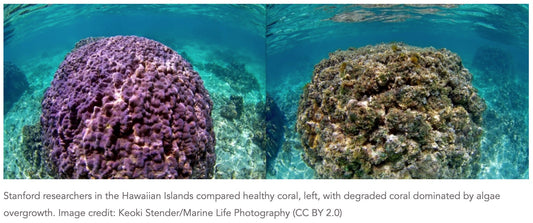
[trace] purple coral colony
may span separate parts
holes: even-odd
[[[302,142],[305,152],[305,161],[316,170],[318,176],[324,178],[474,178],[479,170],[479,150],[482,133],[481,123],[486,104],[471,84],[472,74],[465,68],[457,55],[445,49],[419,48],[398,43],[364,47],[331,53],[328,59],[323,60],[315,66],[313,79],[304,89],[300,102],[298,112],[297,129],[302,137]]]
[[[212,102],[197,72],[193,70],[191,65],[173,50],[156,41],[134,36],[117,36],[92,40],[74,50],[67,56],[58,69],[50,86],[44,95],[41,120],[43,135],[43,142],[52,170],[60,178],[212,178],[215,159],[215,140],[211,116]]]

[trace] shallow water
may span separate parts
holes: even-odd
[[[251,139],[255,131],[262,130],[248,124],[261,121],[256,117],[256,105],[265,101],[265,62],[264,31],[265,9],[260,5],[76,5],[27,6],[9,5],[4,8],[4,31],[8,30],[4,43],[4,60],[13,62],[23,71],[30,83],[30,87],[4,116],[4,178],[34,178],[49,177],[32,167],[24,157],[22,128],[38,122],[40,114],[40,103],[44,90],[49,86],[55,71],[68,52],[73,49],[76,42],[87,37],[123,35],[134,35],[146,37],[163,43],[187,58],[199,73],[214,102],[213,118],[215,127],[217,159],[215,178],[264,178],[264,152]],[[233,64],[244,65],[246,79],[255,79],[257,84],[245,90],[232,86],[224,81],[222,74],[214,74],[212,70],[206,69],[208,63],[223,67]],[[243,116],[237,120],[227,120],[221,116],[221,109],[229,100],[231,96],[241,96],[243,100]],[[9,86],[4,87],[9,91]]]
[[[311,80],[314,65],[328,57],[328,53],[340,49],[345,50],[351,47],[359,47],[391,42],[403,42],[410,45],[422,47],[446,48],[458,54],[462,59],[464,65],[474,75],[473,84],[486,101],[488,107],[484,114],[484,134],[481,151],[481,171],[478,178],[528,178],[529,173],[528,160],[529,149],[528,142],[528,5],[447,5],[443,6],[367,5],[363,6],[351,5],[271,5],[267,10],[267,90],[287,113],[289,130],[293,131],[296,118],[299,95],[303,86]],[[484,47],[490,47],[496,55],[487,60],[476,58],[476,52]]]
[[[382,5],[162,5],[37,5],[28,6],[4,5],[4,60],[15,63],[28,79],[29,88],[4,115],[4,178],[31,178],[50,177],[36,172],[24,157],[22,148],[22,126],[38,123],[40,114],[40,101],[44,91],[49,85],[58,66],[77,41],[90,36],[136,35],[160,41],[186,57],[200,74],[214,102],[213,117],[217,142],[217,161],[215,178],[314,178],[314,172],[302,159],[302,148],[295,127],[298,103],[304,85],[311,80],[314,65],[336,50],[395,41],[421,47],[447,48],[461,57],[465,66],[474,76],[473,84],[487,103],[480,161],[483,166],[478,178],[528,178],[529,171],[528,124],[528,5],[464,5],[426,6]],[[264,151],[253,138],[262,130],[260,106],[265,103],[268,92],[284,115],[283,135],[271,167],[267,170]],[[236,62],[245,65],[246,74],[257,80],[260,87],[245,91],[226,82],[223,77],[206,68],[205,64],[212,63],[224,67]],[[243,114],[237,119],[224,118],[221,108],[228,104],[232,95],[243,97]],[[487,48],[495,55],[489,60],[478,59],[476,52]]]

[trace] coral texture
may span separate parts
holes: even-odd
[[[10,62],[5,62],[4,67],[4,114],[6,114],[16,101],[17,102],[24,92],[29,88],[29,84],[27,81],[26,77],[18,67],[14,64]]]
[[[115,36],[87,43],[69,54],[59,67],[49,88],[45,93],[42,103],[42,111],[41,122],[43,130],[43,142],[52,167],[60,178],[211,178],[215,159],[214,147],[215,141],[211,118],[212,102],[197,72],[192,69],[191,65],[171,49],[156,41],[134,36]]]
[[[312,82],[306,85],[299,104],[297,130],[301,135],[307,163],[316,170],[318,176],[324,178],[474,178],[479,170],[479,150],[482,133],[482,115],[486,107],[483,99],[477,94],[477,90],[471,85],[472,75],[463,65],[459,57],[446,49],[420,48],[399,44],[383,44],[375,46],[369,46],[330,53],[329,59],[322,60],[315,68]]]
[[[42,149],[41,127],[40,123],[33,125],[27,125],[23,126],[22,131],[22,135],[21,152],[22,156],[28,165],[26,169],[25,175],[29,178],[35,178],[40,179],[45,178],[49,178],[48,169],[46,163],[43,158]]]
[[[238,63],[233,61],[225,67],[219,65],[215,63],[206,63],[202,68],[214,74],[219,78],[229,84],[232,89],[240,93],[248,93],[253,90],[259,90],[259,83],[253,74],[249,73],[246,69],[244,64]]]
[[[243,96],[231,95],[230,98],[229,103],[223,105],[220,112],[222,117],[223,117],[229,120],[237,119],[241,117],[243,110]]]

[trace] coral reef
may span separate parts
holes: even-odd
[[[212,178],[215,159],[215,141],[211,117],[212,101],[197,72],[192,69],[191,65],[171,49],[156,41],[134,36],[116,36],[98,40],[84,45],[69,54],[61,64],[55,74],[50,87],[45,93],[42,105],[41,123],[43,131],[43,144],[53,171],[61,178]]]
[[[301,136],[306,162],[316,170],[318,176],[324,178],[474,178],[479,171],[479,150],[482,133],[482,116],[486,106],[484,101],[471,84],[472,74],[465,68],[457,55],[445,49],[421,48],[395,43],[394,45],[384,44],[334,52],[315,66],[313,79],[305,88],[300,101],[298,112],[297,129]]]
[[[4,115],[10,110],[13,105],[29,87],[29,85],[25,75],[16,65],[8,61],[4,63]]]
[[[9,179],[21,179],[30,178],[49,179],[54,177],[49,175],[48,168],[42,168],[33,161],[25,158],[28,157],[28,152],[36,150],[39,145],[36,141],[41,137],[28,130],[34,129],[35,124],[39,123],[41,112],[41,102],[45,88],[49,86],[56,68],[51,65],[57,60],[57,64],[64,59],[65,55],[57,54],[53,58],[45,60],[38,56],[29,62],[19,64],[25,68],[26,76],[31,78],[30,89],[25,92],[12,107],[10,112],[5,115],[3,120],[4,126],[3,132],[4,136],[3,152],[4,156],[4,178]],[[47,160],[41,157],[41,161]],[[44,161],[40,164],[46,164]],[[33,147],[32,150],[27,148]]]
[[[242,110],[240,118],[234,119],[229,119],[222,116],[222,110],[226,105],[234,103],[239,104],[241,96],[232,95],[229,98],[222,95],[228,92],[214,92],[213,99],[215,102],[213,116],[217,138],[216,152],[217,154],[217,160],[215,170],[215,178],[220,179],[264,179],[266,174],[265,159],[265,152],[256,142],[254,138],[257,134],[265,135],[265,128],[263,124],[265,121],[263,114],[264,110],[264,102],[253,103],[252,101],[248,101],[243,98]]]
[[[217,77],[229,84],[231,88],[239,93],[245,94],[253,90],[259,90],[260,86],[256,78],[250,73],[245,69],[245,65],[234,61],[229,63],[226,67],[224,67],[215,63],[207,63],[202,66],[201,69],[204,69],[212,73]]]
[[[36,179],[44,178],[48,178],[49,172],[50,172],[45,161],[46,161],[43,157],[43,152],[41,127],[40,123],[33,125],[27,125],[23,126],[22,131],[22,139],[21,150],[23,157],[29,165],[26,169],[26,174],[28,178],[38,178]]]
[[[226,104],[222,107],[220,112],[222,117],[231,120],[240,118],[241,115],[243,110],[243,100],[242,96],[232,95],[230,97],[229,103]]]

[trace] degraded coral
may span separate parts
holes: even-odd
[[[459,57],[446,49],[419,48],[397,43],[363,47],[355,50],[337,51],[316,65],[311,83],[307,85],[301,97],[298,112],[297,129],[301,136],[306,162],[316,170],[318,176],[324,178],[474,178],[478,170],[479,149],[482,132],[482,114],[487,106],[471,84],[472,76],[463,66]]]
[[[191,65],[173,50],[156,41],[134,36],[116,36],[89,42],[70,53],[59,67],[50,86],[45,93],[42,105],[41,123],[43,132],[43,143],[52,169],[62,178],[212,178],[215,159],[214,147],[215,141],[211,118],[212,102],[197,72],[192,69]]]
[[[42,144],[42,140],[41,127],[40,123],[33,125],[27,125],[23,126],[22,130],[22,134],[21,153],[24,159],[29,164],[25,170],[25,175],[29,178],[49,178],[50,171],[47,166],[46,160],[43,155]]]

